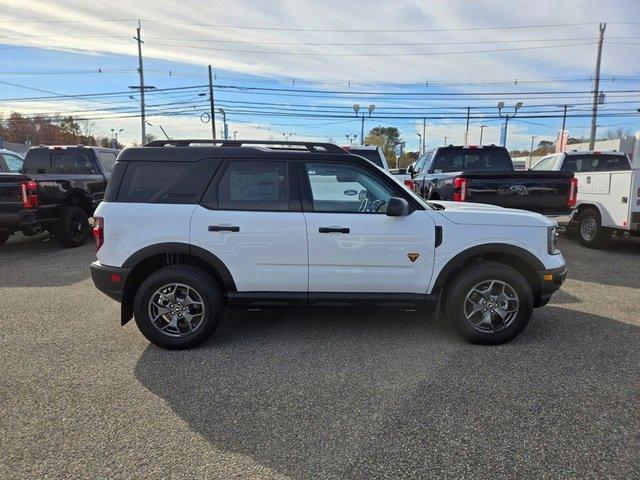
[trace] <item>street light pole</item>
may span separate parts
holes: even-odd
[[[210,112],[211,117],[212,135],[212,139],[216,141],[216,135],[215,114],[215,109],[213,89],[212,76],[212,69],[211,65],[208,65],[209,94]]]
[[[469,127],[470,113],[470,108],[472,107],[467,107],[466,127],[464,139],[464,145],[467,146],[468,144]]]
[[[113,134],[112,143],[112,148],[115,149],[117,148],[118,142],[118,134],[124,131],[124,129],[121,129],[117,130],[113,128],[111,128],[112,136]]]
[[[479,146],[482,146],[483,138],[483,130],[488,126],[484,125],[481,125],[480,128],[480,133]]]
[[[419,138],[419,150],[420,156],[423,152],[422,151],[422,135],[419,133],[417,133],[417,135]]]
[[[514,111],[512,115],[505,114],[505,115],[502,114],[502,110],[506,104],[501,100],[497,105],[499,117],[505,119],[504,129],[502,141],[502,146],[506,148],[507,139],[508,125],[509,119],[515,117],[518,111],[522,106],[524,102],[517,102],[514,106]]]
[[[363,112],[361,116],[361,145],[364,145],[364,121],[365,117]],[[357,117],[360,110],[360,105],[358,104],[354,104],[353,108],[356,116]],[[368,108],[368,116],[371,117],[371,115],[375,108],[375,105],[371,104]]]
[[[445,136],[444,139],[444,144],[442,145],[446,146],[447,144],[447,139],[450,137]]]
[[[531,167],[532,157],[533,148],[534,144],[534,139],[538,137],[536,136],[531,136],[531,143],[529,159],[529,168]]]
[[[223,118],[223,134],[224,140],[228,140],[228,126],[226,120],[226,113],[224,109],[219,107],[218,111],[222,114]]]

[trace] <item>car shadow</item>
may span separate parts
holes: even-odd
[[[613,238],[612,243],[603,249],[591,249],[584,247],[571,235],[563,235],[560,245],[560,249],[565,257],[567,264],[569,278],[581,281],[613,286],[629,286],[629,279],[637,276],[637,266],[640,259],[640,238]]]
[[[0,246],[0,287],[48,287],[72,285],[85,280],[90,277],[90,263],[95,260],[95,247],[93,243],[88,241],[85,245],[77,248],[66,248],[61,246],[48,234],[27,237],[21,234],[16,234],[10,238],[6,244]]]
[[[623,444],[635,434],[628,403],[637,391],[639,328],[601,317],[552,306],[537,310],[527,330],[510,344],[491,347],[465,344],[442,322],[426,322],[420,313],[408,314],[325,311],[278,311],[247,314],[230,312],[214,337],[202,347],[186,351],[168,351],[149,345],[135,366],[135,376],[146,389],[165,400],[172,410],[215,448],[250,457],[263,466],[293,478],[460,478],[468,476],[468,468],[517,478],[528,466],[544,476],[544,464],[582,476],[615,475],[621,468],[615,450],[634,446]],[[517,465],[511,459],[514,449],[532,462],[530,466]],[[584,426],[598,422],[595,434]]]

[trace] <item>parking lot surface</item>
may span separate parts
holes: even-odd
[[[605,251],[587,250],[568,237],[560,242],[569,266],[569,279],[548,307],[536,310],[527,330],[514,341],[504,346],[487,347],[465,344],[445,325],[423,313],[361,312],[332,310],[298,311],[228,312],[214,337],[202,347],[188,351],[166,351],[150,345],[132,323],[119,327],[119,305],[94,289],[87,267],[94,258],[93,244],[68,251],[46,237],[28,238],[17,236],[0,249],[0,478],[349,478],[640,478],[640,240],[618,240]]]

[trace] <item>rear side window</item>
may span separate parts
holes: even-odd
[[[434,173],[469,171],[479,170],[486,171],[513,171],[513,165],[509,156],[505,150],[496,148],[462,149],[464,148],[443,148],[438,151],[434,163]]]
[[[276,211],[289,211],[290,189],[290,183],[289,166],[287,162],[243,161],[231,161],[220,180],[217,187],[217,201],[218,209],[225,210]]]
[[[212,159],[195,162],[126,162],[126,168],[117,196],[117,202],[140,203],[154,203],[195,204],[199,201],[220,162]],[[107,191],[116,188],[110,180]],[[112,178],[116,181],[115,174]],[[120,162],[117,167],[120,169]]]
[[[586,154],[584,155],[567,155],[562,166],[562,171],[579,172],[612,171],[627,170],[631,168],[628,158],[624,155],[598,154]]]

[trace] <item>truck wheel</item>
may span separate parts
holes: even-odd
[[[578,227],[577,232],[580,243],[587,248],[600,248],[606,245],[611,239],[611,230],[601,225],[601,219],[598,211],[594,209],[588,209],[581,213],[578,222]]]
[[[0,246],[5,244],[8,240],[9,239],[10,235],[9,233],[1,232],[0,233]]]
[[[134,317],[139,329],[148,340],[161,347],[169,349],[183,349],[196,346],[210,338],[221,319],[224,307],[220,288],[206,272],[195,267],[183,265],[165,267],[153,273],[140,285],[134,300]]]
[[[58,243],[63,246],[71,248],[78,247],[84,244],[89,237],[90,231],[88,220],[88,216],[85,211],[78,207],[64,207],[61,212],[60,219],[54,224],[53,229],[54,235]]]
[[[522,332],[530,320],[533,309],[533,297],[531,288],[523,275],[512,268],[502,264],[493,262],[479,262],[468,266],[456,272],[454,278],[448,283],[444,297],[446,313],[452,325],[463,338],[472,343],[481,344],[500,344],[510,341]]]

